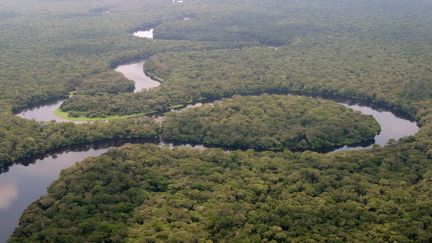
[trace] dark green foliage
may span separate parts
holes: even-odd
[[[334,102],[304,97],[272,95],[262,95],[260,96],[248,96],[244,97],[238,96],[208,105],[179,112],[172,112],[167,114],[162,126],[162,137],[167,141],[183,143],[201,144],[234,148],[244,148],[279,150],[286,148],[293,150],[323,150],[372,140],[380,129],[379,124],[370,116],[362,115]]]
[[[431,174],[430,163],[423,152],[412,150],[411,145],[403,143],[395,147],[354,153],[323,154],[310,153],[236,151],[229,153],[215,149],[201,151],[183,148],[169,149],[152,145],[130,146],[114,150],[98,158],[92,158],[63,172],[60,178],[49,189],[49,194],[31,205],[21,219],[20,227],[16,229],[11,242],[58,241],[62,236],[79,241],[121,241],[146,242],[158,240],[168,242],[192,242],[200,240],[227,241],[290,241],[301,242],[313,240],[320,241],[370,241],[427,242],[432,240],[431,216],[432,204],[429,199]]]

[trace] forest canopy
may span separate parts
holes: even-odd
[[[129,145],[121,149],[116,149],[103,156],[90,159],[62,172],[61,176],[49,189],[49,193],[30,206],[21,218],[20,226],[14,232],[11,242],[59,241],[108,242],[194,242],[206,240],[236,242],[289,241],[302,242],[310,240],[321,241],[336,239],[346,242],[359,241],[396,242],[426,242],[432,239],[430,219],[432,215],[432,204],[430,200],[432,171],[424,153],[410,149],[410,144],[402,144],[398,147],[354,153],[320,154],[311,152],[295,153],[287,151],[279,153],[268,152],[238,151],[227,153],[219,149],[197,150],[189,148],[160,148],[154,145]]]

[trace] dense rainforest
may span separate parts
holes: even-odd
[[[160,148],[154,145],[130,145],[121,149],[116,149],[98,158],[93,158],[64,171],[60,177],[49,189],[49,193],[30,206],[21,219],[21,225],[14,233],[11,242],[208,242],[303,242],[307,241],[364,242],[429,242],[432,238],[431,163],[421,151],[415,150],[411,141],[405,141],[397,146],[355,153],[336,153],[324,155],[312,152],[294,153],[287,151],[278,153],[270,152],[238,151],[227,153],[219,149],[201,151],[188,148]]]
[[[273,95],[262,95],[260,96],[238,96],[211,104],[178,112],[171,112],[167,114],[162,125],[162,136],[165,141],[171,141],[177,143],[189,143],[241,149],[252,148],[258,150],[281,150],[286,148],[294,151],[315,150],[328,150],[334,148],[373,140],[375,135],[379,133],[381,127],[372,116],[366,116],[352,110],[334,102],[304,97]]]
[[[167,112],[174,108],[200,102],[211,102],[227,98],[242,101],[248,126],[267,117],[253,115],[255,104],[245,102],[253,95],[269,94],[261,107],[272,106],[280,95],[293,94],[363,103],[390,110],[418,122],[422,129],[415,135],[366,150],[331,153],[256,151],[252,150],[227,152],[220,149],[197,150],[146,145],[128,145],[97,158],[92,158],[64,171],[48,192],[25,211],[10,241],[15,242],[74,242],[103,241],[108,242],[201,241],[254,242],[269,241],[284,242],[327,241],[432,242],[432,194],[430,190],[432,177],[432,2],[428,0],[270,0],[266,1],[254,0],[103,0],[97,1],[75,0],[50,1],[2,0],[0,14],[0,156],[1,166],[70,146],[119,139],[138,138],[151,141],[164,131],[153,118],[145,116],[80,124],[30,121],[13,115],[19,111],[55,100],[66,99],[60,109],[74,116],[101,118],[109,116]],[[145,59],[145,72],[161,79],[162,85],[149,91],[133,93],[132,82],[113,70],[117,65]],[[207,117],[228,116],[229,110],[213,110],[220,106],[226,101],[169,116],[165,128],[190,130],[197,137],[205,135],[190,124],[173,124],[172,118],[198,122],[203,117],[190,117],[197,112],[208,112]],[[323,124],[341,127],[350,126],[353,117],[348,118],[344,108],[335,114],[326,113]],[[256,137],[269,136],[275,138],[289,131],[277,126],[254,131]],[[132,37],[133,31],[154,28],[154,40]],[[247,148],[258,148],[240,131],[230,133]],[[311,110],[329,109],[327,102],[315,100],[319,104]],[[185,140],[179,133],[168,135],[172,141]],[[269,116],[270,121],[287,118],[288,114]],[[351,137],[335,135],[329,139],[347,140]],[[240,124],[230,124],[219,136]],[[343,115],[345,123],[334,121]]]

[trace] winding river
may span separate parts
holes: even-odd
[[[92,147],[88,146],[74,151],[67,151],[33,161],[28,165],[17,164],[10,167],[8,171],[0,174],[0,242],[6,242],[13,230],[17,225],[21,214],[28,206],[42,195],[46,193],[46,189],[58,176],[61,170],[72,166],[76,161],[80,161],[91,156],[98,156],[104,153],[111,148],[119,146],[122,144],[105,144],[98,147]],[[397,140],[403,137],[416,134],[419,129],[416,123],[399,117],[392,113],[387,111],[380,111],[368,106],[355,105],[340,103],[352,109],[374,117],[381,126],[381,133],[375,137],[375,144],[383,146],[391,139]],[[158,86],[160,83],[153,80],[145,74],[143,70],[144,62],[139,62],[118,66],[115,70],[135,82],[135,92],[137,92]],[[63,101],[58,101],[53,103],[27,110],[16,115],[28,119],[45,122],[53,120],[59,122],[65,122],[68,120],[55,116],[54,111],[59,108]],[[139,31],[134,33],[134,36],[145,38],[153,38],[153,30],[148,31]],[[333,152],[344,150],[354,150],[363,149],[372,146],[371,144],[362,146],[347,146],[334,150]],[[201,145],[196,148],[203,148]]]
[[[381,133],[374,137],[375,144],[383,146],[391,139],[398,140],[404,137],[416,134],[419,129],[416,122],[411,121],[397,116],[393,113],[388,111],[381,111],[368,106],[355,104],[339,103],[356,111],[359,111],[364,114],[373,116],[380,125],[381,127]],[[161,84],[147,76],[143,70],[144,61],[133,63],[118,66],[115,70],[135,82],[135,92],[139,92],[148,89],[159,86]],[[55,116],[54,111],[59,108],[63,101],[58,101],[53,103],[33,108],[22,112],[16,115],[25,118],[45,122],[53,120],[59,122],[66,122],[69,120]],[[368,145],[364,146],[347,146],[335,150],[335,151],[348,150],[355,150],[368,148],[372,145]]]
[[[0,242],[6,241],[9,236],[17,225],[21,214],[28,206],[42,195],[46,193],[46,189],[58,176],[60,171],[73,165],[76,161],[80,161],[90,156],[97,156],[118,145],[108,144],[97,148],[87,148],[77,151],[62,152],[52,156],[37,160],[33,163],[27,166],[21,165],[14,165],[6,172],[0,175]],[[383,146],[391,139],[397,140],[403,137],[416,134],[419,129],[416,123],[399,117],[392,113],[387,111],[380,111],[368,106],[356,105],[341,103],[345,106],[368,115],[372,115],[381,126],[381,132],[375,138],[375,144]],[[126,77],[134,81],[136,85],[135,93],[136,92],[158,86],[160,84],[153,80],[144,73],[143,69],[144,61],[119,66],[115,70],[121,73]],[[54,116],[54,111],[59,107],[63,101],[59,101],[53,103],[31,109],[18,114],[23,118],[46,122],[52,120],[59,122],[64,122],[68,120]],[[373,146],[369,144],[361,146],[347,146],[334,150],[333,152],[345,150],[356,150],[363,149]],[[203,148],[201,145],[196,148]]]

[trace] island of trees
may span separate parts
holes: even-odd
[[[219,102],[177,112],[168,113],[162,125],[162,136],[165,141],[180,143],[202,144],[206,145],[240,149],[275,150],[289,149],[294,151],[315,150],[326,150],[347,145],[369,141],[373,140],[374,136],[380,131],[380,126],[372,116],[367,116],[338,104],[336,102],[306,97],[275,95],[262,95],[260,96],[237,96]]]

